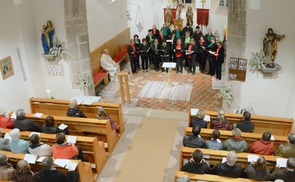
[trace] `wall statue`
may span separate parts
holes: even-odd
[[[186,15],[187,23],[190,23],[190,26],[194,25],[193,24],[193,13],[192,8],[193,7],[189,6],[188,5]]]
[[[50,51],[51,50],[49,49],[53,47],[53,42],[52,42],[53,40],[54,28],[51,21],[47,21],[45,26],[44,24],[42,27],[42,32],[41,39],[44,52],[45,56],[47,53],[48,55]]]

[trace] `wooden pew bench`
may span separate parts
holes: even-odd
[[[113,118],[114,122],[117,124],[118,128],[117,130],[120,136],[123,133],[124,129],[122,106],[121,104],[113,103],[107,103],[95,102],[90,105],[80,104],[79,107],[88,118],[96,118],[98,107],[103,107],[106,112],[109,116]],[[68,109],[70,100],[45,99],[41,98],[32,98],[31,97],[30,102],[31,113],[42,113],[46,115],[65,116]]]
[[[119,66],[120,64],[120,68],[122,71],[121,67],[121,63],[125,60],[127,59],[128,53],[127,46],[113,59]]]
[[[250,145],[258,139],[262,138],[262,135],[263,134],[242,132],[242,138],[248,143],[248,147]],[[275,150],[277,150],[280,144],[286,144],[287,142],[287,136],[273,135],[275,139],[274,142],[273,140],[275,146]],[[207,140],[211,140],[212,136],[212,131],[213,133],[214,129],[210,129],[202,128],[201,131],[200,135],[205,141]],[[219,139],[223,142],[229,138],[233,137],[232,136],[232,131],[224,130],[219,130],[220,134],[220,138]],[[192,135],[192,127],[185,127],[185,129],[184,136],[191,135]]]
[[[97,180],[98,176],[97,174],[93,174],[92,171],[90,163],[86,162],[83,162],[79,160],[71,160],[71,162],[73,162],[77,163],[77,167],[76,170],[78,172],[79,176],[79,180],[82,182],[92,182]],[[1,149],[0,153],[5,154],[9,160],[8,162],[12,164],[14,167],[19,162],[17,161],[23,160],[25,156],[25,154],[18,154],[6,151],[2,151]],[[43,163],[35,161],[37,162],[34,164],[30,164],[31,168],[32,171],[35,172],[40,171],[38,170],[42,169],[42,164]],[[56,166],[57,170],[65,174],[66,174],[68,170],[57,165]]]
[[[255,182],[259,182],[255,180],[244,178],[233,178],[216,175],[210,174],[197,174],[180,171],[176,171],[175,173],[174,182],[177,182],[177,179],[185,175],[187,175],[188,176],[190,180],[197,181],[199,180],[204,181],[221,182]],[[260,182],[268,182],[266,181],[258,181]]]
[[[96,137],[77,136],[76,144],[74,145],[80,146],[82,150],[85,157],[90,162],[94,162],[95,166],[96,173],[99,173],[102,169],[107,159],[107,155],[105,151],[104,144],[103,142],[99,141],[98,141]],[[52,134],[40,133],[40,141],[51,146],[55,143],[55,140],[56,134]],[[29,131],[21,131],[20,134],[21,134],[21,138],[27,141],[29,141],[29,135],[33,132]],[[11,129],[2,129],[2,133],[4,137],[5,133],[9,133]]]
[[[64,124],[68,125],[69,133],[72,135],[80,135],[84,136],[84,132],[89,132],[89,136],[95,136],[97,137],[99,141],[103,141],[107,143],[106,147],[108,150],[108,152],[112,152],[118,140],[117,136],[116,131],[111,129],[110,121],[108,120],[101,120],[90,118],[80,118],[74,117],[58,116],[50,115],[54,117],[55,121],[55,125],[58,126],[63,123]],[[31,120],[42,126],[44,125],[45,117],[46,119],[47,115],[43,115],[40,117],[34,117],[34,114],[26,114],[26,118]]]
[[[208,155],[209,157],[209,159],[208,159],[204,157],[208,162],[209,160],[210,165],[215,165],[222,162],[223,157],[225,157],[227,156],[229,151],[217,150],[213,150],[201,148],[194,148],[186,147],[182,147],[181,150],[180,155],[179,170],[181,170],[183,159],[187,159],[189,160],[192,156],[193,152],[197,149],[201,150],[202,151],[204,155]],[[248,155],[253,155],[255,154],[247,153],[237,153],[238,159],[236,163],[238,164],[244,169],[248,166],[249,162],[248,161]],[[283,158],[279,156],[275,156],[265,155],[264,156],[267,162],[267,166],[270,171],[272,171],[275,166],[276,160],[276,158]]]
[[[104,81],[104,83],[106,86],[109,82],[109,71],[102,69],[100,69],[95,75],[94,73],[93,79],[94,87],[95,87],[103,81]]]
[[[293,118],[286,118],[278,117],[266,116],[252,115],[251,118],[251,122],[254,123],[254,132],[252,133],[262,133],[267,130],[273,134],[274,135],[281,135],[286,136],[291,132],[293,128],[294,122]],[[231,126],[235,123],[240,123],[244,115],[240,114],[230,113],[226,112],[225,117],[229,122]],[[214,111],[205,111],[205,114],[210,116],[210,122],[207,123],[207,127],[210,128],[211,122],[218,117],[218,112]],[[190,121],[196,117],[191,115],[191,109],[189,109],[188,114],[188,127],[190,122]]]

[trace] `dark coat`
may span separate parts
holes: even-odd
[[[254,130],[254,124],[249,120],[243,120],[242,122],[237,124],[237,128],[238,128],[243,132],[248,132],[252,133]]]
[[[183,166],[182,165],[181,171],[190,172],[188,173],[203,174],[209,174],[210,170],[210,169],[207,163],[206,162],[200,163],[195,163],[190,161],[188,162]]]
[[[24,116],[23,118],[17,117],[18,118],[13,121],[14,125],[14,128],[18,128],[21,131],[30,131],[41,132],[41,127],[37,124],[31,120],[27,119]]]
[[[148,43],[146,43],[146,45],[141,44],[140,46],[140,50],[141,52],[140,53],[142,57],[148,57],[149,55],[147,51],[150,47]]]
[[[196,125],[197,124],[202,128],[207,128],[207,122],[199,118],[195,118],[193,119],[192,119],[190,123],[190,127],[192,127]]]
[[[131,45],[128,45],[127,51],[128,50],[129,57],[134,57],[133,53],[135,50],[136,55],[137,53],[136,47],[135,45],[135,49],[134,51]]]
[[[218,175],[223,176],[236,178],[243,177],[244,175],[243,168],[237,164],[232,165],[234,166],[229,166],[226,162],[224,163],[220,163],[214,166],[212,170],[212,173]]]
[[[224,63],[224,48],[225,47],[221,46],[218,53],[217,60],[216,59],[218,65],[219,63],[220,65]],[[253,124],[253,128],[254,130],[254,126]]]
[[[77,108],[69,108],[66,114],[68,117],[82,117],[86,118],[86,117],[82,111]]]

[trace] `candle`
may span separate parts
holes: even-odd
[[[50,99],[51,99],[50,90],[48,89],[46,90],[47,94],[47,98]]]
[[[226,40],[226,34],[227,30],[226,26],[224,26],[224,40]]]

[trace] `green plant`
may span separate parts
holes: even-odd
[[[264,50],[260,50],[260,52],[256,52],[256,53],[251,52],[252,56],[250,60],[249,59],[249,63],[250,71],[255,71],[260,70],[265,68],[265,63],[267,63],[267,60],[263,51]]]
[[[232,85],[230,86],[226,86],[222,87],[220,91],[219,92],[219,98],[222,98],[229,101],[230,102],[231,102],[235,99],[234,98],[232,91]]]
[[[53,55],[59,58],[61,58],[65,60],[69,57],[68,51],[70,51],[66,48],[66,44],[65,42],[61,42],[61,39],[60,41],[57,37],[55,42],[53,42],[53,46],[54,47],[50,48],[50,52],[49,54]]]
[[[78,82],[77,80],[77,84],[81,90],[86,88],[88,87],[92,87],[94,86],[93,82],[88,75],[87,77],[85,73],[84,75],[80,76],[79,77]]]

